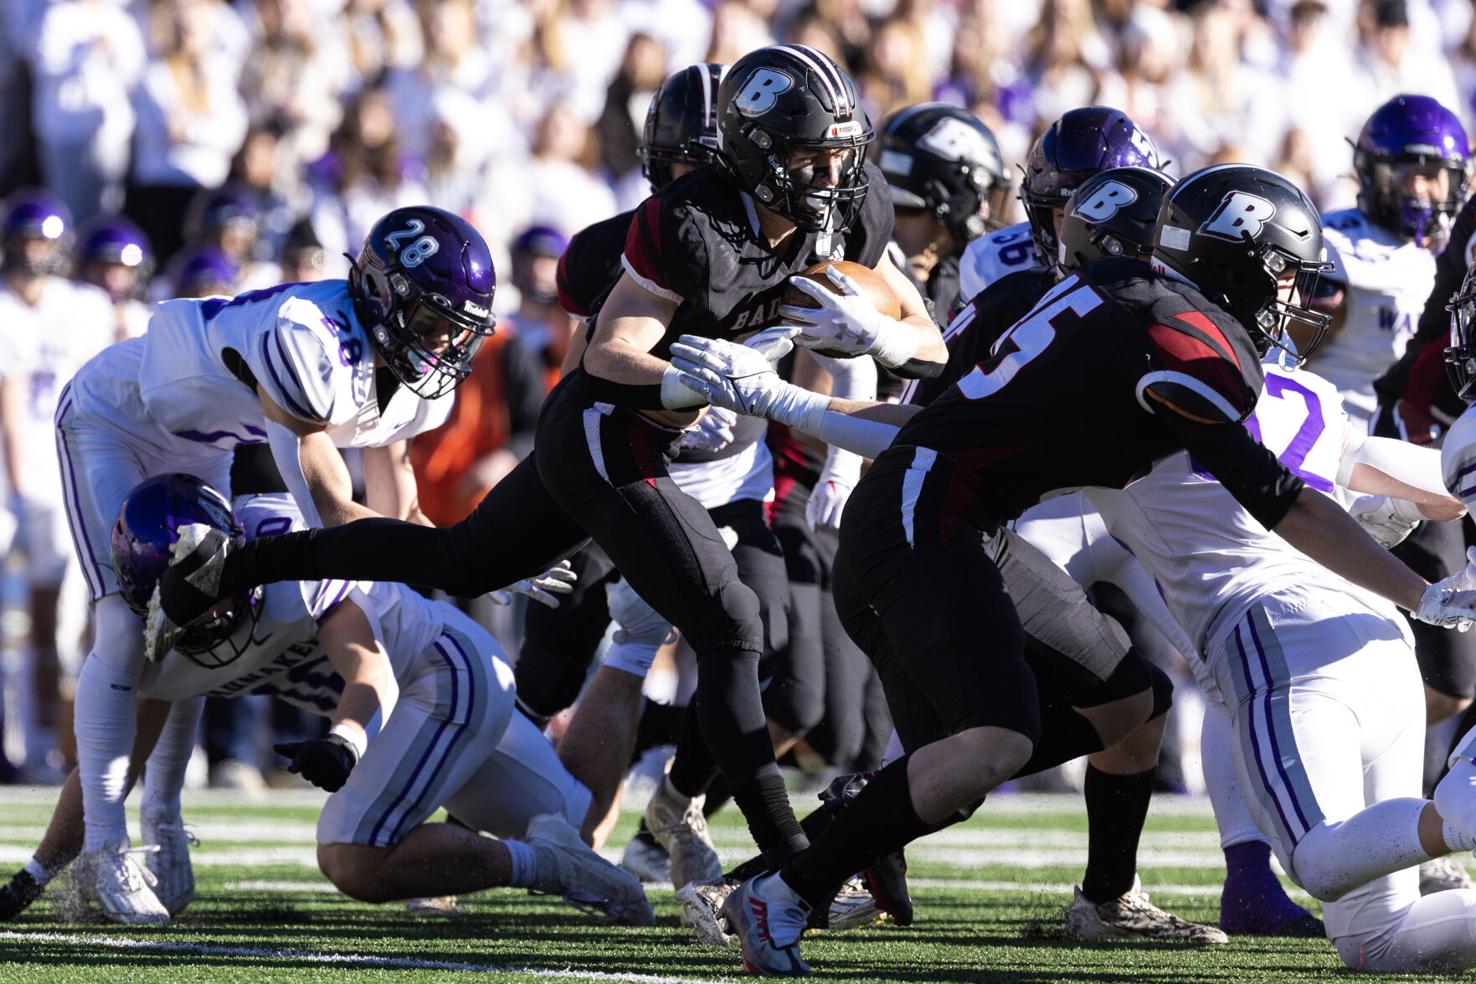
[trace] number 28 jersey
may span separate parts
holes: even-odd
[[[975,488],[958,492],[960,508],[981,507],[985,521],[1005,521],[1054,493],[1090,486],[1120,488],[1145,474],[1154,462],[1187,447],[1265,526],[1275,526],[1303,485],[1240,424],[1253,410],[1263,381],[1258,356],[1244,328],[1187,284],[1161,275],[1136,260],[1114,259],[1090,263],[1046,293],[1032,311],[999,336],[987,357],[903,426],[892,446],[925,446],[953,460],[975,478]],[[960,319],[972,316],[972,304],[959,313]]]

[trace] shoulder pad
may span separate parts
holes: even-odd
[[[1476,407],[1465,411],[1451,426],[1445,435],[1441,449],[1441,467],[1445,486],[1451,495],[1461,500],[1468,510],[1476,510]]]
[[[678,304],[684,299],[670,273],[674,258],[667,255],[672,246],[672,238],[666,232],[672,221],[672,213],[680,206],[665,201],[661,196],[652,195],[638,206],[633,216],[626,239],[621,261],[626,272],[647,291]]]
[[[1146,326],[1151,368],[1139,378],[1136,394],[1140,404],[1154,415],[1169,410],[1194,421],[1206,423],[1239,422],[1253,411],[1263,380],[1259,363],[1236,351],[1236,346],[1206,313],[1192,310]]]
[[[351,365],[368,354],[362,341],[356,346],[346,346],[340,342],[338,325],[326,316],[311,302],[295,298],[283,304],[271,329],[262,333],[250,361],[259,386],[263,387],[276,403],[294,416],[311,423],[328,423],[348,408],[338,406],[339,391]]]

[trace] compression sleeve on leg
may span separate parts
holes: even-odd
[[[184,784],[186,770],[195,746],[199,723],[205,700],[204,696],[175,701],[147,762],[144,778],[144,789],[141,808],[146,811],[177,818],[181,810],[180,793]]]

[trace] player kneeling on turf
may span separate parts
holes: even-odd
[[[563,769],[546,740],[514,708],[513,676],[491,636],[457,610],[397,585],[333,581],[283,583],[225,600],[188,628],[176,649],[145,669],[139,696],[183,703],[203,694],[269,693],[333,719],[326,738],[277,747],[306,779],[330,792],[317,827],[319,866],[343,893],[366,902],[460,894],[497,886],[519,886],[561,895],[577,907],[599,910],[616,923],[651,924],[652,912],[635,878],[599,858],[576,833],[589,804],[589,793]],[[189,475],[170,475],[147,480],[129,494],[113,532],[113,558],[123,597],[140,612],[170,556],[181,523],[239,538],[243,533],[223,496]],[[100,850],[81,854],[87,867],[117,866],[118,878],[81,877],[111,919],[141,924],[165,924],[193,895],[187,850],[150,853],[146,876],[130,851]],[[74,783],[65,792],[37,860],[51,869],[23,871],[0,898],[0,916],[12,915],[40,893],[37,884],[79,852],[81,805]],[[162,806],[178,828],[178,793],[195,732],[191,715],[183,728],[168,727],[149,760],[145,813]],[[288,495],[265,495],[246,500],[241,517],[254,533],[281,531],[299,518]],[[467,827],[425,822],[443,804]],[[122,736],[118,757],[128,757],[127,738]]]

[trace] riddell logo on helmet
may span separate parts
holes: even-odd
[[[829,128],[828,134],[829,138],[848,138],[858,136],[862,133],[863,128],[861,123],[856,120],[833,123]]]
[[[487,318],[490,314],[489,309],[469,300],[463,301],[463,308],[465,312],[480,318]]]

